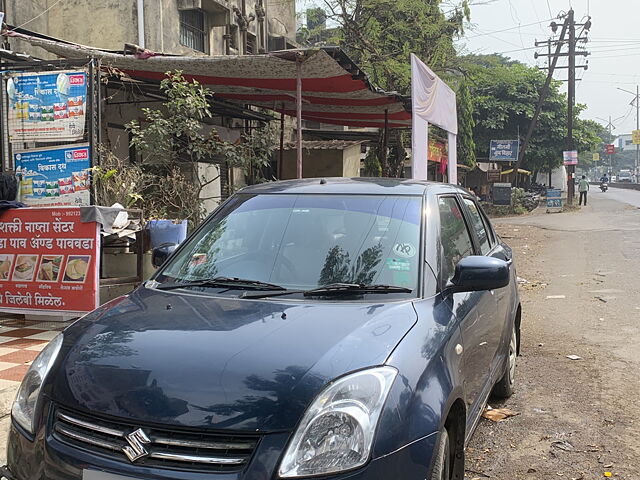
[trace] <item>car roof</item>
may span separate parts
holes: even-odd
[[[453,185],[436,182],[410,179],[382,178],[373,178],[357,177],[353,178],[337,177],[329,178],[313,178],[268,182],[243,188],[237,193],[248,194],[354,194],[379,195],[424,195],[426,191],[437,193],[467,193],[461,188]]]

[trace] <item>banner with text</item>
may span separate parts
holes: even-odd
[[[98,306],[99,273],[99,225],[94,222],[80,222],[80,208],[64,207],[60,208],[26,208],[5,210],[0,216],[0,311],[28,314],[43,313],[60,315],[89,312]]]
[[[9,141],[14,142],[36,141],[41,142],[53,142],[82,139],[84,135],[87,88],[87,73],[83,70],[69,70],[65,71],[26,73],[10,73],[7,81]]]
[[[21,201],[30,206],[88,206],[90,202],[90,150],[88,144],[57,147],[53,149],[36,149],[14,154],[14,164],[16,172],[21,178]]]

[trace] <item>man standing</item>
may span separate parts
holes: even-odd
[[[579,198],[579,206],[581,206],[584,198],[584,204],[586,207],[587,203],[587,193],[589,189],[589,183],[586,179],[586,175],[585,177],[584,174],[579,182],[578,188],[580,197]]]

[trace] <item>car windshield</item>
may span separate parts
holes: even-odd
[[[174,255],[156,278],[160,282],[193,282],[222,277],[264,282],[289,289],[304,290],[337,283],[402,286],[415,290],[418,283],[421,197],[382,195],[308,195],[277,194],[241,195],[235,196],[192,238]]]

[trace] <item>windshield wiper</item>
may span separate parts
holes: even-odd
[[[309,290],[287,290],[265,293],[245,293],[241,295],[241,298],[257,299],[295,294],[302,294],[305,296],[331,296],[344,294],[361,293],[411,293],[413,290],[409,288],[391,285],[370,285],[346,283],[333,283]]]
[[[304,296],[320,296],[335,295],[355,293],[410,293],[414,290],[410,288],[392,285],[376,284],[368,285],[364,284],[342,283],[335,283],[322,286],[314,289],[308,290],[303,292]]]
[[[189,282],[160,284],[155,288],[162,290],[167,290],[194,287],[227,287],[233,289],[260,290],[271,290],[282,291],[286,290],[284,287],[274,284],[254,280],[237,278],[238,277],[224,277],[220,276],[207,279],[198,280]]]

